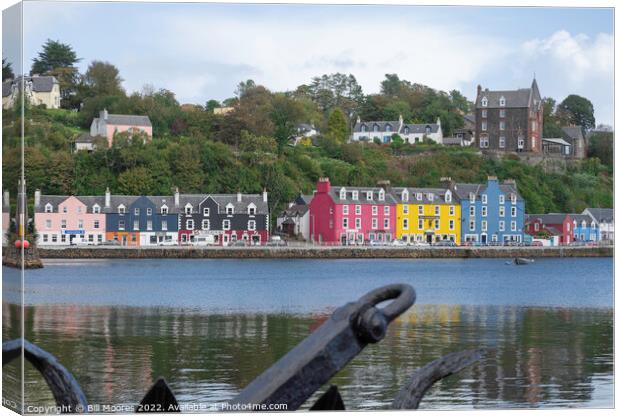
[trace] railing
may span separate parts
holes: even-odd
[[[416,297],[414,289],[406,284],[393,284],[373,290],[355,301],[338,308],[326,322],[254,380],[226,405],[231,409],[269,409],[271,405],[277,405],[279,409],[297,410],[322,386],[344,367],[369,344],[379,342],[386,336],[388,324],[412,306]],[[87,399],[73,375],[57,361],[54,356],[25,340],[19,339],[3,342],[3,366],[14,360],[23,352],[25,357],[42,375],[51,390],[57,404],[63,413],[86,413],[89,409]],[[457,372],[483,358],[487,352],[482,348],[452,353],[439,358],[416,371],[401,389],[392,402],[392,409],[417,409],[426,392],[439,380]],[[136,407],[136,412],[177,412],[181,409],[174,395],[163,378],[159,378]],[[344,410],[345,405],[336,386],[332,385],[313,405],[309,410]],[[381,309],[377,305],[387,301],[391,301]]]

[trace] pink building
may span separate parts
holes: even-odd
[[[100,117],[93,119],[90,129],[90,136],[94,138],[98,136],[106,137],[108,141],[108,146],[111,147],[113,139],[115,133],[129,132],[131,133],[138,132],[142,132],[146,134],[148,140],[152,140],[152,125],[148,116],[109,114],[105,109],[100,112]]]
[[[95,245],[103,243],[105,239],[106,221],[104,211],[105,197],[91,196],[81,197],[71,196],[41,195],[40,190],[35,191],[34,205],[35,211],[34,216],[35,226],[38,233],[38,245],[61,245],[82,244]]]
[[[374,241],[391,242],[395,236],[396,202],[385,187],[352,187],[336,186],[332,187],[328,178],[322,178],[318,181],[316,191],[310,204],[310,240],[320,244],[364,244]]]
[[[10,208],[9,191],[6,189],[3,193],[2,208],[2,234],[3,232],[2,245],[6,245],[8,241],[7,235],[10,224]]]

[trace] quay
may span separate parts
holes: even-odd
[[[147,247],[108,247],[93,246],[89,247],[39,247],[40,258],[57,259],[145,259],[149,258],[198,259],[254,259],[258,258],[275,259],[309,259],[388,258],[503,258],[526,257],[536,258],[549,257],[613,257],[613,246],[591,247],[380,247],[312,246],[289,246],[279,247],[261,246],[239,247]]]

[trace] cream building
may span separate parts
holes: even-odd
[[[60,107],[60,88],[57,79],[53,76],[44,76],[34,75],[34,76],[24,77],[24,98],[33,106],[45,105],[46,108],[56,109]],[[4,109],[9,109],[13,107],[19,96],[19,87],[21,78],[19,77],[16,79],[3,82],[2,89],[2,105]]]

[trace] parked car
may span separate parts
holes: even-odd
[[[586,246],[586,242],[584,241],[574,241],[570,243],[569,246]]]
[[[456,245],[457,244],[453,241],[449,240],[442,240],[433,244],[433,246],[446,247],[455,247]]]
[[[426,247],[430,246],[430,244],[424,241],[414,241],[410,243],[412,244],[410,245],[420,247]]]
[[[385,246],[387,243],[385,241],[377,240],[371,240],[369,244],[371,246]]]
[[[391,242],[392,247],[393,246],[407,246],[408,244],[404,241],[396,239]]]
[[[244,240],[238,240],[233,242],[229,245],[232,247],[244,247],[248,245],[246,241]]]
[[[531,244],[531,246],[542,247],[543,245],[544,244],[540,241],[532,241]]]
[[[101,245],[106,246],[120,246],[120,242],[117,240],[108,240],[110,241],[105,241],[101,243]]]

